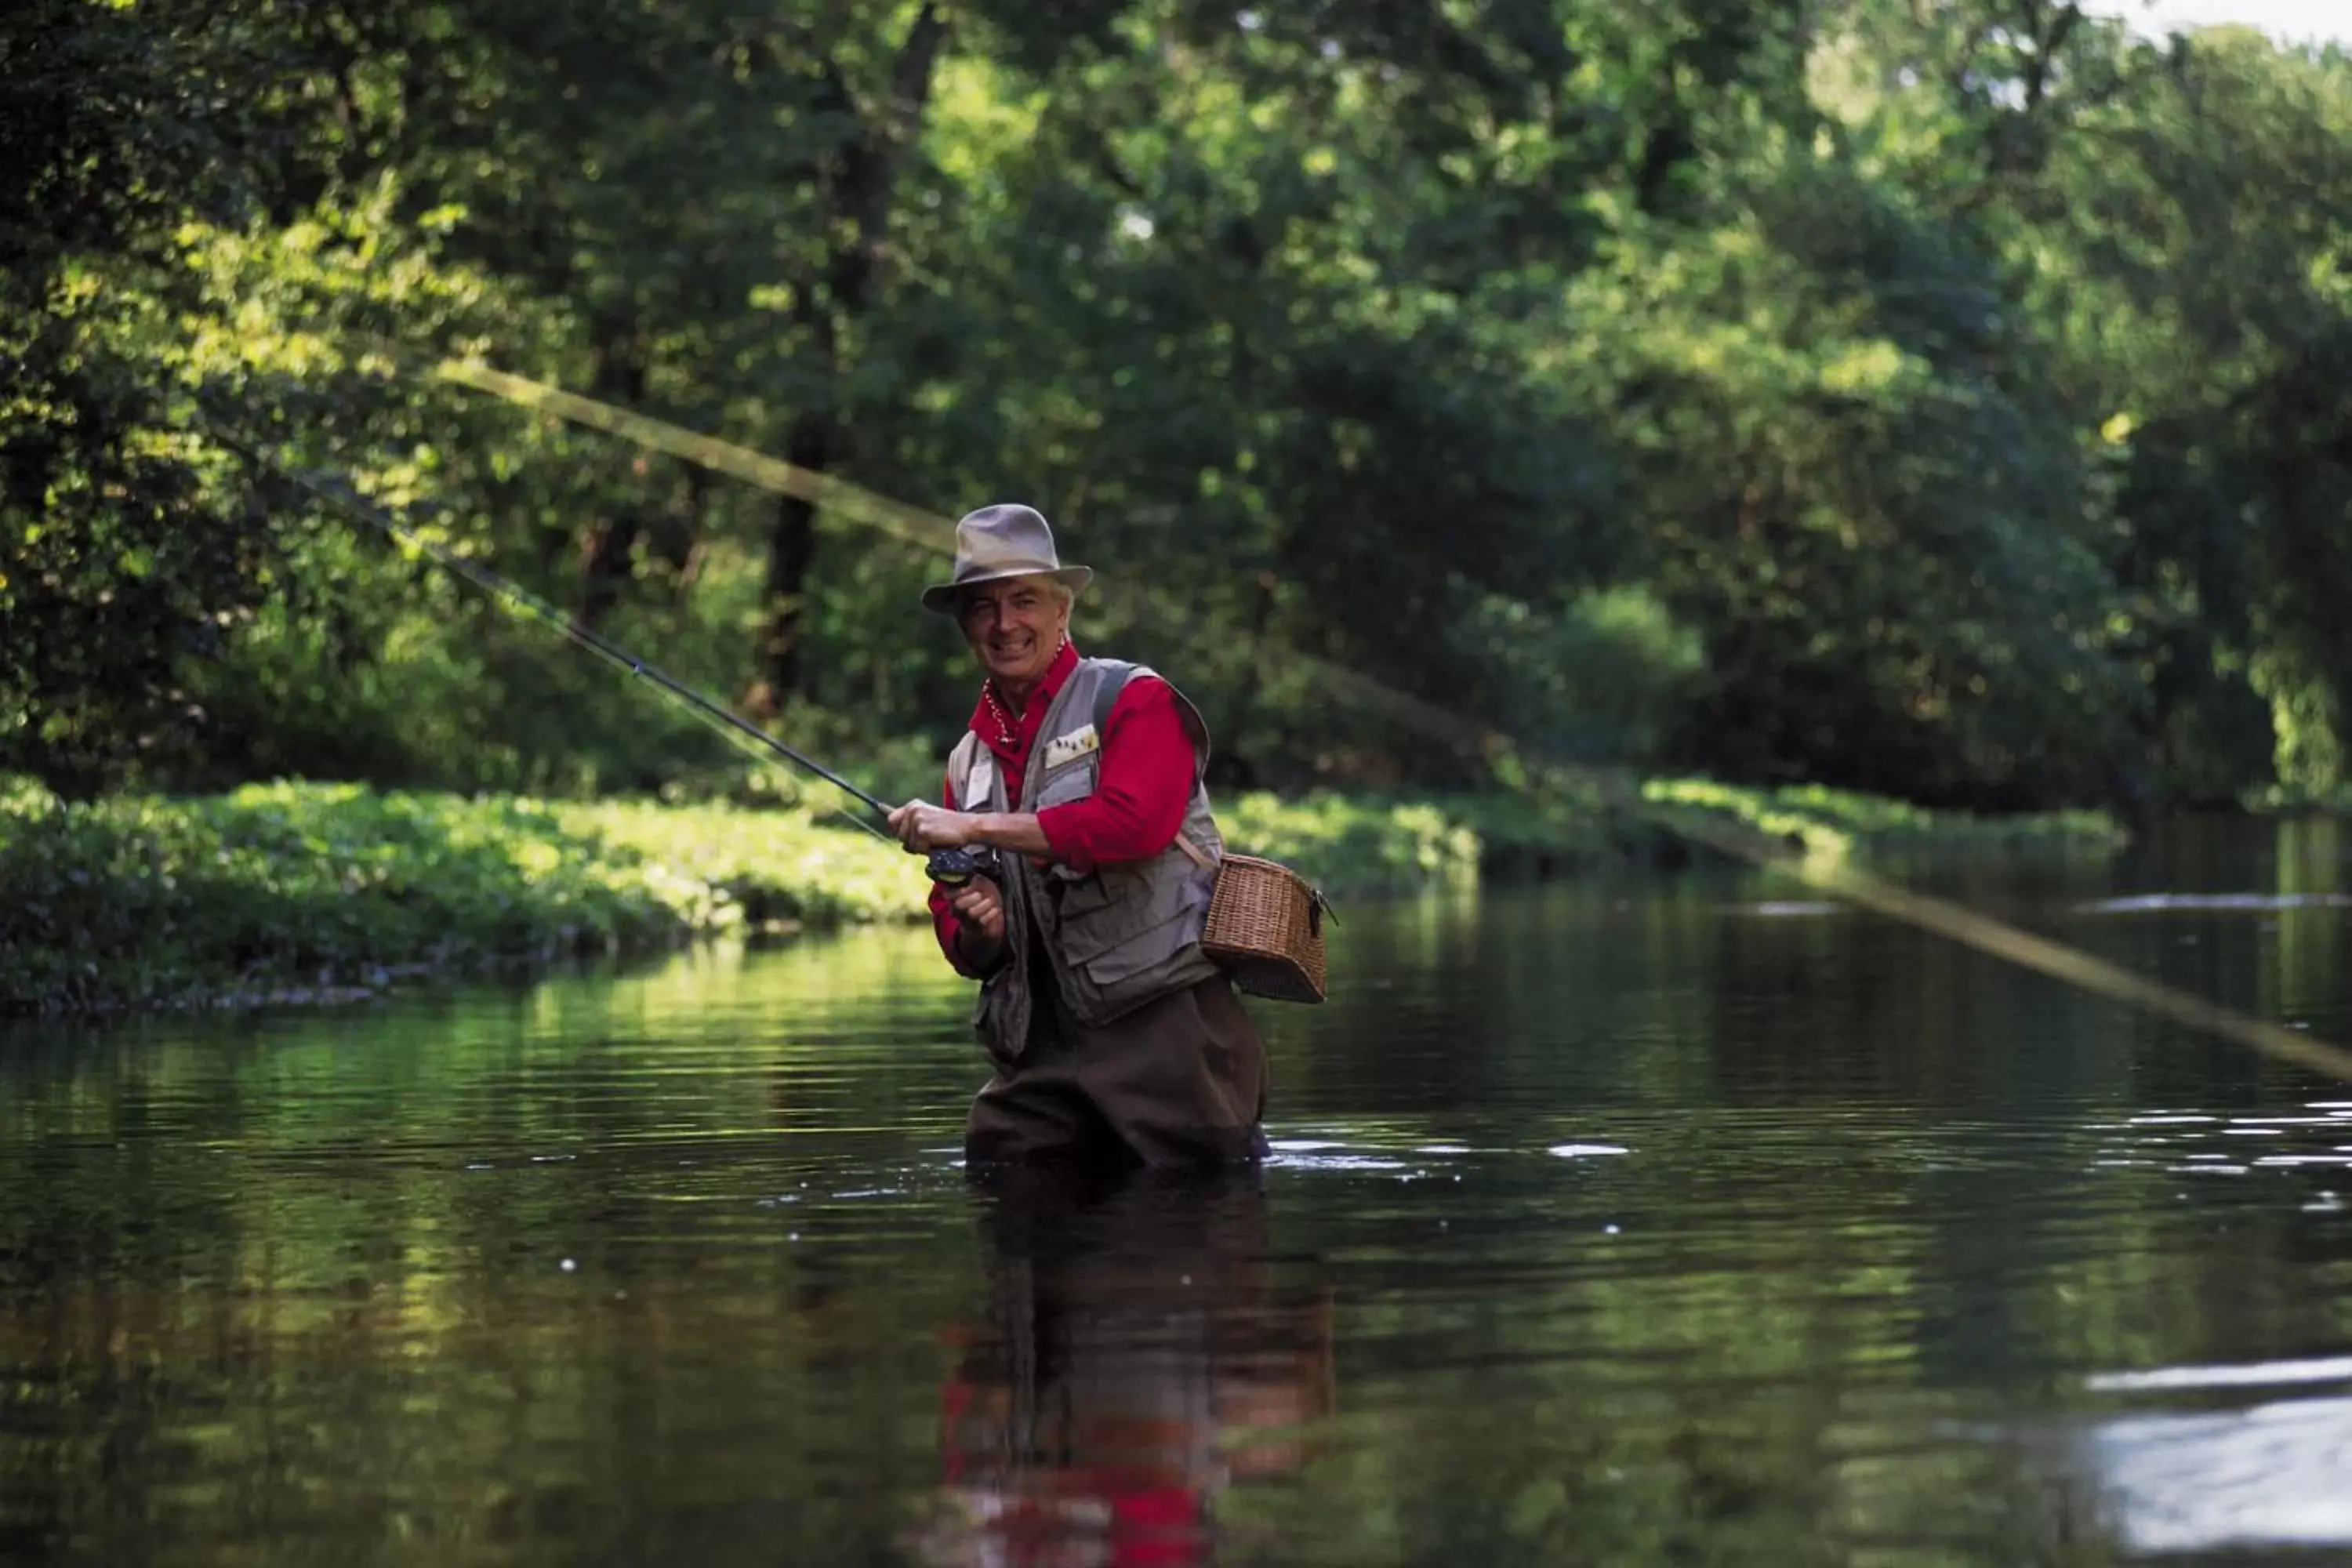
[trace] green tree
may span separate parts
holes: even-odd
[[[271,55],[207,6],[158,3],[137,13],[76,0],[28,0],[0,17],[0,765],[37,771],[64,788],[85,793],[108,781],[129,755],[167,744],[192,717],[177,678],[185,657],[216,647],[225,621],[257,599],[256,566],[270,548],[267,518],[211,490],[188,447],[160,427],[166,374],[151,349],[160,336],[155,318],[178,294],[127,298],[113,287],[116,278],[169,279],[172,229],[188,213],[232,205],[234,169],[265,121],[239,90],[275,69]]]

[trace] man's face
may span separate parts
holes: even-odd
[[[1031,575],[977,584],[962,591],[959,617],[964,635],[986,669],[1002,686],[1025,687],[1040,679],[1058,652],[1066,629],[1069,607],[1050,576]]]

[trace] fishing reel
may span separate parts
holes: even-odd
[[[930,851],[925,867],[931,879],[942,886],[960,889],[978,877],[986,877],[1002,882],[1001,869],[995,849],[982,845],[957,847]]]

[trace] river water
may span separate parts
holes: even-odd
[[[917,931],[874,933],[342,1011],[12,1036],[0,1047],[0,1558],[73,1563],[1705,1563],[1709,1564],[2326,1562],[2352,1558],[2352,1087],[2308,1079],[1747,872],[1719,869],[1345,908],[1324,1008],[1258,1007],[1276,1057],[1275,1156],[1255,1179],[969,1184],[955,1152],[963,1103],[982,1075],[958,984]],[[2185,827],[2116,861],[1918,864],[1906,877],[2217,998],[2338,1040],[2352,1036],[2339,830],[2322,824]]]

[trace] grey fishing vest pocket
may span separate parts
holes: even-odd
[[[1071,804],[1092,795],[1098,785],[1098,752],[1067,763],[1045,774],[1040,783],[1035,800],[1035,809]]]
[[[1213,885],[1206,873],[1177,879],[1160,874],[1157,860],[1137,868],[1115,868],[1068,883],[1059,896],[1059,944],[1062,957],[1097,988],[1106,992],[1170,960],[1171,955],[1198,943]]]

